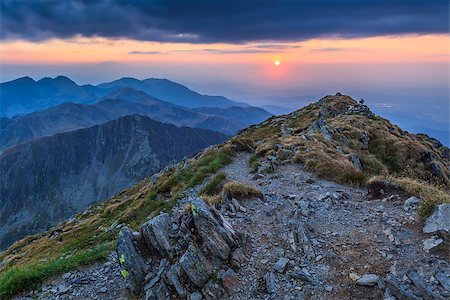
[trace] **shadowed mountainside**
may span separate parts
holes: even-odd
[[[2,203],[0,210],[0,248],[7,246],[23,236],[45,230],[50,226],[81,211],[91,204],[109,198],[114,194],[159,170],[169,164],[212,144],[223,142],[227,138],[222,134],[207,130],[182,127],[159,123],[143,116],[134,115],[125,117],[86,129],[82,129],[39,139],[10,148],[0,156],[1,181],[0,196]]]

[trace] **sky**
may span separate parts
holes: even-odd
[[[1,0],[0,79],[3,82],[27,75],[37,79],[48,76],[66,75],[80,84],[89,83],[95,84],[128,76],[139,78],[167,78],[184,84],[201,93],[221,95],[255,105],[274,105],[297,108],[308,102],[339,91],[357,98],[363,98],[378,112],[392,118],[407,129],[436,131],[448,136],[449,96],[449,2],[445,0],[422,1],[404,0],[373,0],[233,1],[125,1],[113,0],[83,1],[39,1]]]

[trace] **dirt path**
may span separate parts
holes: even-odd
[[[313,175],[302,170],[299,165],[291,164],[280,166],[275,173],[256,179],[248,167],[249,154],[239,154],[231,165],[224,168],[228,179],[245,182],[258,187],[264,194],[264,200],[251,200],[240,203],[248,209],[246,213],[238,213],[234,216],[228,215],[235,229],[250,236],[252,248],[248,265],[239,270],[240,282],[239,291],[229,299],[383,299],[384,288],[377,286],[359,286],[349,276],[351,272],[360,276],[364,274],[374,274],[383,279],[389,272],[401,278],[411,268],[417,271],[432,288],[445,295],[445,292],[432,275],[437,268],[449,272],[448,256],[444,259],[438,255],[431,255],[423,250],[421,227],[414,211],[406,212],[403,208],[403,202],[388,200],[369,200],[365,190],[357,189],[318,179]],[[308,260],[292,242],[293,234],[300,224],[306,224],[314,254]],[[274,266],[280,258],[290,259],[283,272],[274,271]],[[272,287],[267,287],[267,281],[272,282]],[[272,294],[266,291],[272,288]],[[270,275],[273,280],[266,280]]]

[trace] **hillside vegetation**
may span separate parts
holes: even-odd
[[[206,149],[198,155],[162,171],[154,180],[146,179],[133,187],[116,195],[112,199],[92,207],[72,219],[53,228],[48,232],[18,241],[0,255],[0,297],[9,297],[22,291],[33,289],[45,280],[73,268],[90,263],[95,259],[102,259],[114,248],[119,230],[125,224],[136,229],[144,222],[162,211],[169,211],[183,195],[186,190],[203,183],[207,183],[201,191],[207,197],[216,197],[215,202],[220,200],[217,196],[223,188],[232,193],[258,193],[248,187],[243,190],[236,183],[224,183],[225,176],[216,173],[224,166],[233,161],[233,157],[239,150],[252,153],[249,163],[256,174],[274,172],[279,164],[293,163],[324,178],[356,186],[365,186],[369,179],[381,182],[387,179],[394,181],[408,194],[416,194],[424,200],[424,215],[430,212],[433,205],[444,202],[450,202],[449,192],[449,150],[437,141],[426,136],[407,133],[383,118],[373,115],[367,107],[346,96],[328,96],[297,111],[283,116],[273,117],[258,125],[250,127],[220,146]],[[90,255],[95,249],[95,255]]]

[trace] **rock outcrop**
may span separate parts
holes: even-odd
[[[231,262],[237,258],[236,252],[245,256],[239,246],[239,238],[231,226],[220,212],[214,208],[209,206],[200,198],[193,198],[186,202],[183,209],[180,209],[172,215],[162,213],[142,225],[141,232],[133,235],[129,229],[125,227],[121,230],[117,252],[124,276],[130,291],[147,299],[165,299],[171,295],[178,295],[181,299],[190,295],[194,297],[201,292],[206,299],[216,299],[226,293],[232,293],[233,287],[238,282],[232,267],[239,265]],[[217,274],[221,274],[219,279]]]

